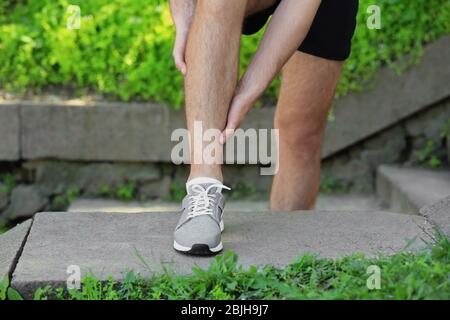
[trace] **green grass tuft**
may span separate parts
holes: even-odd
[[[231,252],[216,257],[207,270],[196,267],[191,275],[176,275],[169,272],[146,279],[139,276],[132,272],[128,272],[122,284],[111,279],[102,282],[90,275],[83,279],[81,289],[67,291],[61,288],[54,290],[49,287],[43,288],[36,291],[35,299],[45,299],[49,298],[82,300],[87,299],[237,299],[450,299],[450,241],[442,236],[437,236],[428,250],[417,253],[398,253],[392,256],[380,256],[376,258],[368,258],[361,254],[356,254],[336,260],[319,258],[313,255],[304,255],[283,269],[270,266],[260,269],[253,267],[244,270],[239,264],[237,256]],[[367,288],[369,266],[377,266],[380,271],[380,289],[372,289]]]

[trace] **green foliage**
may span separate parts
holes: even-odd
[[[3,185],[4,186],[0,187],[0,193],[5,193],[9,194],[16,185],[17,183],[15,175],[10,173],[8,173],[0,175],[0,181]]]
[[[137,199],[136,194],[136,190],[137,188],[135,184],[131,182],[127,182],[129,183],[120,184],[117,186],[110,186],[106,184],[102,184],[99,189],[98,194],[104,197],[116,199],[126,201],[136,200]]]
[[[120,200],[129,201],[133,199],[135,194],[135,190],[136,188],[134,184],[132,183],[126,183],[128,184],[120,185],[116,188],[115,195],[115,197]]]
[[[92,88],[100,92],[117,96],[126,101],[132,98],[168,102],[179,107],[182,100],[181,79],[174,67],[170,57],[173,38],[173,29],[165,0],[138,1],[134,0],[97,0],[91,1],[43,0],[41,1],[27,1],[23,4],[17,4],[12,11],[1,17],[0,38],[0,80],[5,88],[9,90],[37,87],[53,84],[86,88]],[[66,11],[69,5],[79,5],[81,9],[81,27],[78,31],[66,28],[67,18]]]
[[[9,286],[9,278],[6,274],[0,282],[0,300],[23,300],[23,299],[19,293],[13,288]]]
[[[9,284],[9,279],[7,275],[6,274],[0,282],[0,300],[5,300],[6,298],[7,288],[8,290]]]
[[[442,161],[439,158],[435,153],[439,148],[436,143],[432,140],[428,140],[424,148],[420,150],[417,151],[417,159],[418,163],[426,166],[432,168],[438,168],[442,165]]]
[[[4,233],[10,229],[6,224],[0,223],[0,235]]]
[[[186,195],[186,188],[185,184],[176,182],[172,182],[170,186],[170,188],[169,192],[164,198],[165,201],[175,202],[179,202],[183,200],[183,199]]]
[[[52,204],[51,205],[53,210],[63,210],[67,209],[74,200],[79,196],[80,192],[79,188],[77,187],[70,187],[65,193],[60,195],[56,195],[52,200]]]
[[[182,78],[176,70],[171,58],[174,33],[166,0],[93,0],[89,1],[75,0],[44,0],[36,1],[2,1],[0,8],[0,84],[7,91],[20,91],[43,88],[48,85],[58,85],[78,89],[91,90],[124,100],[149,100],[166,103],[179,108],[183,101]],[[377,0],[382,12],[382,30],[370,30],[365,26],[369,14],[365,11],[372,1],[360,0],[357,31],[353,43],[353,54],[344,67],[344,74],[337,90],[339,96],[351,91],[367,88],[380,66],[386,64],[399,71],[418,60],[422,52],[422,45],[450,33],[450,2],[446,0]],[[249,63],[263,32],[242,39],[241,73]],[[69,5],[79,5],[81,9],[81,27],[78,31],[66,29],[67,17],[66,11]],[[278,91],[279,79],[267,90],[266,97],[273,99]]]
[[[337,91],[338,95],[342,95],[350,91],[358,91],[367,87],[380,67],[386,64],[399,73],[409,66],[419,61],[423,51],[422,44],[431,42],[439,37],[450,33],[450,2],[443,0],[419,0],[415,1],[391,0],[382,0],[375,2],[381,9],[381,18],[382,28],[378,30],[369,30],[366,26],[366,20],[369,15],[366,11],[368,6],[375,3],[369,0],[359,0],[360,5],[357,28],[352,47],[352,55],[344,67],[343,75]]]
[[[245,184],[245,183],[240,182],[231,187],[230,199],[235,200],[243,200],[241,199],[249,200],[256,199],[258,196],[257,190],[254,186]]]
[[[322,179],[321,178],[320,187],[320,192],[326,194],[340,192],[346,192],[348,188],[340,181],[336,178],[332,176],[327,176]]]
[[[111,196],[111,189],[107,184],[103,184],[100,186],[99,193],[102,196],[108,197]]]
[[[450,243],[447,238],[440,236],[433,240],[434,245],[428,250],[414,254],[404,252],[389,256],[382,256],[375,258],[367,258],[361,253],[335,260],[319,258],[313,255],[304,255],[286,267],[281,269],[270,266],[259,269],[255,266],[245,269],[239,265],[237,256],[230,251],[217,257],[206,270],[195,266],[191,275],[176,275],[168,271],[149,279],[145,279],[129,271],[123,282],[119,283],[111,279],[102,282],[90,275],[83,279],[81,289],[67,291],[61,288],[54,291],[49,287],[36,290],[35,299],[44,299],[51,297],[58,299],[137,299],[141,300],[148,299],[441,299],[450,300],[450,283],[448,279],[450,272]],[[373,265],[380,267],[381,288],[372,290],[367,287],[368,267]]]
[[[450,119],[448,119],[446,123],[445,123],[443,128],[441,132],[441,138],[450,139]]]

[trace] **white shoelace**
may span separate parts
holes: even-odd
[[[193,218],[202,215],[213,215],[213,208],[209,205],[216,199],[216,193],[210,194],[209,195],[209,191],[213,188],[219,188],[228,190],[232,190],[230,188],[221,184],[212,184],[205,189],[202,185],[196,184],[191,187],[193,192],[197,193],[190,196],[189,211],[188,218]]]

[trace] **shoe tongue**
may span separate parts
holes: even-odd
[[[218,184],[222,185],[222,182],[213,178],[205,177],[198,177],[200,178],[195,178],[191,180],[186,183],[186,187],[187,193],[191,195],[196,194],[199,192],[192,187],[195,185],[201,185],[203,189],[207,189],[210,185],[214,184]],[[221,192],[223,188],[217,187],[215,187],[210,189],[208,193],[210,193]]]

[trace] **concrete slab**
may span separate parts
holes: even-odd
[[[23,151],[22,155],[24,159],[36,159],[49,158],[75,160],[113,161],[151,161],[170,160],[170,135],[169,108],[161,105],[142,103],[98,103],[84,106],[70,105],[46,104],[23,101],[20,108],[22,122],[21,137]]]
[[[382,202],[393,211],[407,213],[418,214],[420,209],[426,205],[430,205],[450,195],[450,171],[425,169],[421,168],[411,168],[391,166],[380,166],[377,175],[377,193]]]
[[[163,212],[176,212],[180,210],[180,204],[175,202],[153,201],[124,201],[109,199],[77,199],[72,203],[68,209],[68,212],[96,212],[115,213],[119,212],[124,213]],[[264,211],[268,211],[268,203],[263,201],[227,201],[227,211],[242,211],[240,212]]]
[[[123,279],[124,271],[132,269],[144,275],[148,275],[160,272],[165,268],[178,273],[189,273],[194,265],[205,267],[211,262],[211,258],[196,258],[176,253],[172,247],[172,233],[178,218],[178,213],[109,214],[105,213],[37,213],[21,257],[13,275],[12,286],[17,289],[26,297],[30,297],[36,288],[47,284],[64,285],[68,276],[66,272],[69,265],[79,265],[82,277],[89,272],[100,278],[111,276],[117,279]],[[422,246],[418,238],[423,235],[422,229],[429,226],[423,217],[383,212],[299,212],[286,213],[254,212],[227,212],[225,219],[225,228],[223,239],[225,250],[233,250],[239,255],[241,264],[245,266],[269,264],[279,266],[287,264],[300,255],[307,252],[316,253],[323,257],[336,257],[361,252],[371,255],[381,252],[388,254],[403,250],[410,240],[416,239],[411,249]],[[138,255],[146,259],[149,269],[142,263]]]
[[[13,104],[5,105],[0,103],[0,137],[1,141],[0,146],[0,160],[5,161],[12,161],[20,159],[20,130],[19,109],[18,105]]]
[[[447,155],[448,161],[450,164],[450,137],[447,137],[446,141],[447,151]]]
[[[316,208],[318,210],[348,210],[352,211],[357,210],[381,210],[382,208],[377,198],[371,195],[349,194],[320,194],[317,201]]]
[[[130,213],[155,212],[175,212],[179,210],[181,206],[177,203],[158,201],[131,201],[127,202],[123,201],[108,199],[89,199],[81,198],[74,201],[68,209],[68,212],[107,212],[111,213],[115,212]],[[317,204],[317,210],[377,210],[381,208],[376,198],[371,196],[338,194],[339,195],[330,195],[320,195]],[[249,212],[256,212],[268,211],[269,205],[267,201],[261,201],[232,200],[227,201],[226,210],[232,212],[232,211]]]
[[[430,221],[442,232],[446,235],[450,236],[450,196],[442,199],[437,202],[430,205],[425,206],[420,209],[420,214],[425,217]]]
[[[33,220],[29,219],[13,228],[7,232],[0,235],[0,280],[6,275],[11,275],[12,272],[17,260],[23,246],[24,241],[31,225],[32,221]]]

